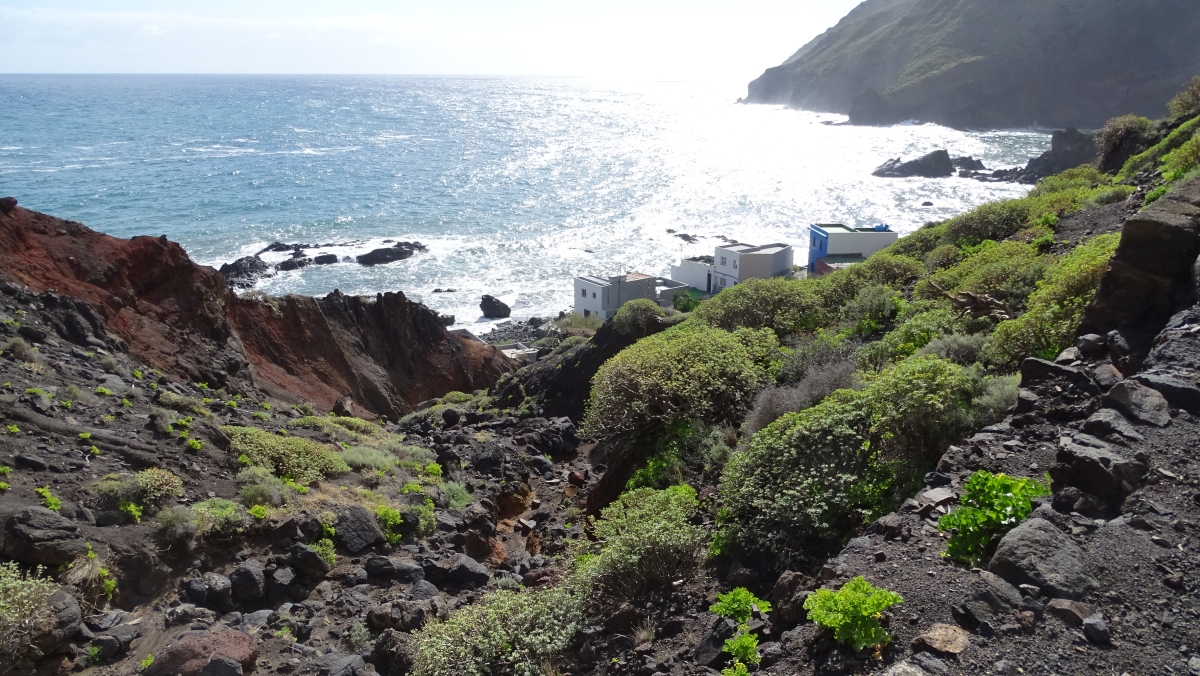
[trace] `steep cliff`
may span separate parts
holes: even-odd
[[[1200,4],[1186,0],[1146,0],[1138,2],[1043,0],[867,0],[850,12],[841,22],[751,83],[746,102],[784,104],[803,109],[847,113],[856,124],[888,124],[913,119],[971,128],[1039,126],[1093,128],[1114,116],[1129,113],[1157,115],[1166,101],[1200,68],[1200,50],[1194,38],[1200,27]]]
[[[418,402],[456,390],[469,391],[486,387],[516,366],[492,347],[447,333],[435,313],[398,292],[377,295],[374,299],[347,296],[336,291],[324,298],[290,296],[266,301],[237,298],[216,270],[193,263],[181,247],[163,237],[116,238],[92,231],[85,226],[17,207],[0,217],[0,280],[25,284],[33,293],[52,292],[45,300],[63,338],[81,345],[124,347],[132,355],[169,375],[241,391],[260,390],[285,401],[309,400],[327,409],[343,394],[374,413],[396,417],[412,410]]]

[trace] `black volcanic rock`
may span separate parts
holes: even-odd
[[[338,257],[334,254],[322,254],[313,258],[313,263],[317,265],[326,265],[333,264],[338,262]]]
[[[932,152],[920,158],[906,162],[902,162],[898,159],[890,159],[872,172],[872,176],[893,178],[916,177],[939,178],[953,176],[955,167],[947,151],[943,149]]]
[[[484,317],[491,318],[506,318],[510,316],[511,310],[509,306],[498,299],[490,295],[483,295],[480,307]]]
[[[260,278],[272,275],[274,268],[256,255],[242,257],[231,263],[223,264],[218,271],[226,280],[232,288],[251,288]]]
[[[357,256],[357,263],[366,266],[371,266],[388,263],[409,258],[417,252],[426,250],[425,246],[418,242],[400,242],[391,247],[375,249],[365,254]]]
[[[311,258],[305,257],[297,257],[293,258],[290,258],[276,265],[275,269],[282,272],[300,269],[308,266],[313,262]]]

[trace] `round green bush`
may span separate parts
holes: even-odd
[[[769,331],[741,331],[738,335],[692,322],[687,322],[637,342],[602,365],[594,377],[591,396],[583,422],[583,433],[596,438],[606,438],[629,432],[653,432],[682,419],[696,419],[706,422],[735,424],[751,404],[756,393],[769,379],[767,366],[754,360],[768,356],[777,343]]]
[[[622,305],[613,319],[614,326],[621,335],[645,336],[649,324],[664,315],[662,308],[652,300],[642,298],[629,301]]]

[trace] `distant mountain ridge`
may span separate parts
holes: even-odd
[[[785,104],[796,108],[849,114],[855,124],[888,124],[915,119],[962,128],[1065,127],[1096,128],[1113,116],[1130,113],[1158,116],[1167,100],[1200,69],[1200,2],[1189,0],[865,0],[834,26],[749,84],[746,103]]]

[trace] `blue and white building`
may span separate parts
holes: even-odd
[[[809,259],[807,271],[810,277],[829,273],[836,269],[861,262],[871,255],[895,242],[899,235],[884,224],[868,227],[855,228],[841,224],[812,224],[810,228]]]

